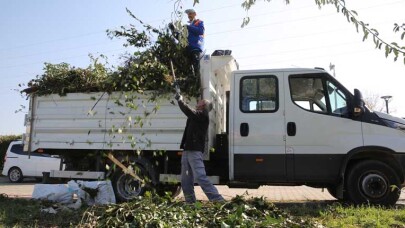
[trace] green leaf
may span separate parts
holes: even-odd
[[[369,32],[366,30],[364,30],[363,43],[368,37]]]
[[[379,40],[376,40],[375,44],[376,44],[375,48],[378,48],[380,43]]]

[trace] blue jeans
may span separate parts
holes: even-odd
[[[202,189],[210,201],[224,201],[223,197],[219,194],[216,188],[209,180],[206,175],[205,167],[203,161],[202,152],[198,151],[183,151],[182,156],[181,165],[182,163],[181,170],[181,183],[186,202],[190,203],[194,203],[196,200],[194,189],[194,179]]]

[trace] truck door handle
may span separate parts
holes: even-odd
[[[293,122],[288,122],[287,125],[287,132],[288,136],[295,136],[296,134],[296,124]]]
[[[249,127],[248,123],[241,123],[240,128],[240,133],[242,137],[244,137],[248,136],[249,132]]]

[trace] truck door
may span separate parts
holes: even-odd
[[[361,122],[353,120],[350,115],[352,95],[332,77],[325,73],[290,74],[286,73],[288,77],[284,78],[286,87],[285,92],[286,127],[287,132],[286,143],[286,152],[288,155],[292,154],[294,158],[294,176],[289,178],[295,181],[303,181],[328,182],[336,180],[344,157],[350,150],[363,145],[361,126]]]
[[[285,140],[285,125],[283,112],[284,108],[284,99],[282,73],[273,73],[269,74],[263,73],[235,73],[233,79],[233,85],[230,109],[230,143],[231,147],[230,160],[230,179],[237,181],[254,181],[263,182],[284,180],[286,176]]]

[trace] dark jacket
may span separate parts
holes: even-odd
[[[196,19],[198,20],[194,20],[190,25],[187,25],[188,31],[188,45],[193,51],[193,49],[197,49],[201,52],[204,48],[204,34],[205,28],[204,30],[204,25],[203,21]]]
[[[199,151],[204,152],[206,135],[209,123],[209,116],[207,110],[199,111],[201,110],[195,110],[191,108],[180,99],[178,102],[180,108],[184,114],[188,117],[185,129],[182,140],[180,146],[181,149],[188,150]]]

